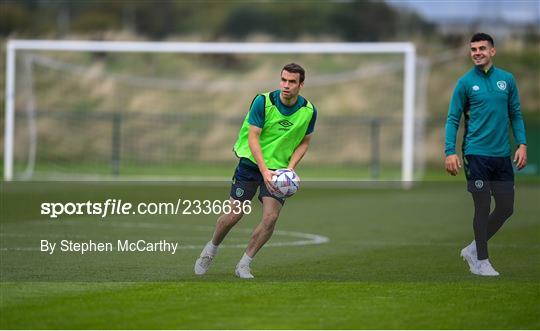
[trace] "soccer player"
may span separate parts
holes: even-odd
[[[492,266],[488,258],[488,247],[487,243],[513,213],[514,195],[514,173],[511,160],[511,150],[509,140],[509,126],[511,126],[517,149],[512,160],[518,170],[525,168],[527,161],[527,150],[524,124],[521,113],[518,90],[512,74],[494,66],[492,61],[496,53],[492,37],[484,33],[476,33],[470,41],[470,55],[474,64],[473,68],[458,80],[450,103],[446,125],[445,152],[446,156],[445,165],[446,171],[453,176],[457,176],[461,163],[455,151],[456,136],[462,114],[465,119],[465,126],[462,150],[464,167],[468,190],[472,195],[474,203],[474,217],[473,221],[474,241],[461,250],[461,256],[468,263],[471,273],[484,276],[498,276],[499,274]],[[495,209],[490,213],[491,196],[495,201]]]
[[[284,168],[294,170],[308,149],[314,128],[317,112],[313,104],[299,94],[304,85],[305,71],[299,64],[291,63],[282,67],[280,90],[257,95],[254,99],[241,128],[233,150],[239,158],[239,163],[235,171],[230,192],[230,201],[233,206],[233,202],[251,200],[259,189],[259,199],[262,203],[262,219],[253,232],[246,250],[236,266],[235,275],[241,278],[247,279],[255,277],[251,274],[250,264],[255,255],[271,237],[281,209],[285,200],[275,195],[276,189],[272,182],[273,170]],[[195,264],[194,269],[198,276],[206,273],[222,241],[235,224],[242,218],[243,214],[233,208],[232,212],[219,216],[212,240],[206,244]]]

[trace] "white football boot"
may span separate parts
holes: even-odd
[[[210,266],[213,260],[214,256],[208,252],[207,253],[206,245],[205,247],[202,251],[199,258],[196,261],[194,267],[194,271],[196,275],[203,275],[206,273]]]
[[[474,274],[477,274],[475,273],[477,262],[478,262],[477,257],[475,241],[473,241],[473,242],[464,248],[462,249],[460,254],[464,261],[468,262],[470,272]]]
[[[237,277],[244,279],[251,279],[255,277],[251,274],[251,271],[249,265],[239,264],[236,267],[235,273]]]
[[[477,262],[475,272],[472,272],[478,275],[485,276],[499,276],[499,273],[493,268],[488,259],[484,260],[482,260]]]

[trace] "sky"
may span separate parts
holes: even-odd
[[[429,21],[462,21],[460,20],[472,21],[485,18],[486,16],[494,20],[500,20],[506,23],[533,23],[540,24],[540,0],[483,0],[470,0],[466,1],[456,0],[387,0],[388,3],[397,6],[401,6],[413,9],[417,11]]]

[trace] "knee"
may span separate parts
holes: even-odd
[[[273,231],[274,227],[279,215],[279,213],[275,212],[271,212],[263,214],[262,225],[266,231]]]
[[[271,211],[272,212],[267,212],[263,214],[263,222],[275,223],[275,222],[279,216],[279,212]]]
[[[272,233],[275,227],[275,222],[267,222],[263,221],[261,224],[264,231],[267,232]]]
[[[228,225],[234,225],[238,222],[239,222],[243,215],[242,213],[237,213],[239,214],[234,213],[230,212],[232,213],[224,214],[224,217],[222,218],[222,222],[226,223]]]

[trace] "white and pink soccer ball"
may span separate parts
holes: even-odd
[[[298,176],[295,172],[288,169],[279,169],[275,171],[276,175],[273,176],[272,179],[274,185],[278,191],[276,195],[281,198],[286,198],[291,196],[295,194],[299,188],[300,180]]]

